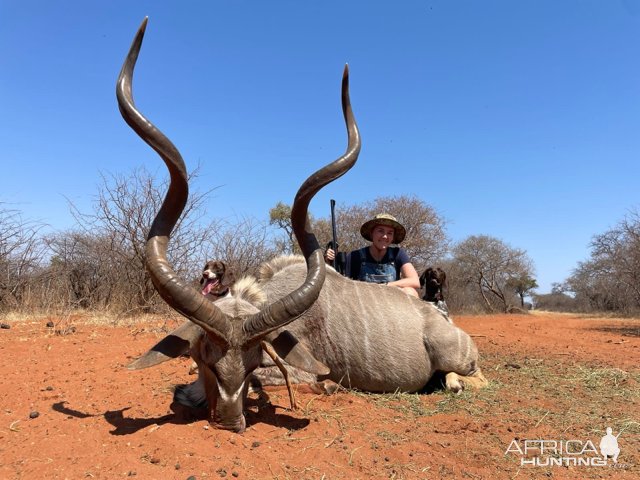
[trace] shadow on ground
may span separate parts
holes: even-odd
[[[183,409],[174,410],[175,405],[170,406],[174,413],[156,417],[136,418],[123,415],[130,407],[107,411],[101,414],[92,414],[73,409],[66,406],[66,402],[57,402],[52,405],[52,410],[67,416],[80,419],[102,416],[110,424],[115,428],[108,433],[115,435],[128,435],[153,425],[160,425],[168,423],[177,424],[184,424],[207,419],[207,409],[194,409],[187,411]],[[278,408],[271,403],[267,394],[262,391],[258,399],[247,399],[246,405],[247,409],[245,413],[248,425],[263,423],[293,431],[303,429],[309,425],[309,420],[296,418],[287,414],[275,412]]]

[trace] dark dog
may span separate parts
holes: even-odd
[[[430,267],[423,272],[420,278],[421,287],[424,287],[425,291],[423,298],[423,300],[435,303],[444,302],[443,289],[446,283],[446,273],[439,267],[434,268]]]
[[[203,269],[202,276],[200,280],[200,284],[202,288],[202,294],[207,296],[213,301],[223,297],[229,295],[229,287],[235,282],[235,278],[232,272],[227,267],[225,263],[221,261],[207,261]]]

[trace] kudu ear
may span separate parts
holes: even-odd
[[[137,370],[151,367],[188,353],[192,347],[204,333],[200,327],[191,322],[186,322],[183,325],[170,333],[142,356],[127,366],[128,370]]]
[[[304,345],[298,341],[296,337],[288,331],[284,330],[273,339],[267,338],[266,340],[272,345],[278,356],[292,366],[312,374],[321,375],[328,375],[330,371],[329,367],[318,361]]]

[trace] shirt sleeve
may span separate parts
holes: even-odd
[[[403,264],[410,263],[410,260],[408,255],[404,249],[400,248],[396,256],[395,261],[395,265],[397,273],[398,278],[399,278],[401,269],[402,269]]]

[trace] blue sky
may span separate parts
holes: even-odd
[[[551,282],[563,281],[580,260],[587,259],[590,237],[613,226],[640,202],[640,0],[582,1],[213,1],[65,1],[1,0],[0,9],[0,156],[4,171],[0,178],[0,201],[60,230],[74,225],[66,199],[88,212],[102,173],[127,173],[139,165],[164,175],[160,160],[129,128],[119,116],[114,93],[116,77],[141,20],[149,15],[149,23],[136,72],[134,94],[138,107],[176,144],[189,166],[202,165],[196,189],[216,188],[208,211],[217,217],[250,216],[265,219],[277,201],[291,202],[299,183],[313,170],[342,154],[347,141],[340,109],[340,81],[344,63],[350,63],[351,99],[363,140],[361,157],[352,171],[320,193],[312,205],[314,215],[327,216],[330,197],[346,205],[397,194],[416,195],[434,207],[448,222],[446,231],[455,242],[473,234],[489,234],[527,251],[535,264],[541,293],[549,290]]]

